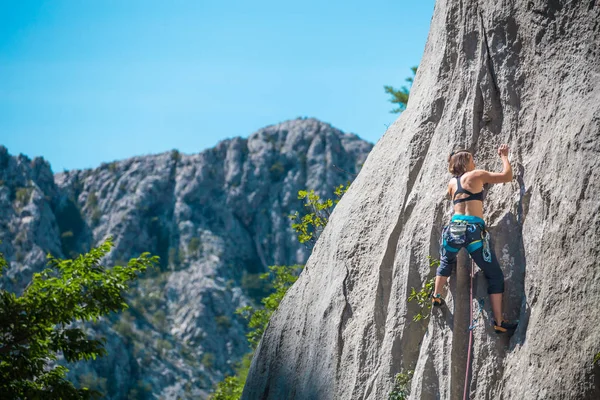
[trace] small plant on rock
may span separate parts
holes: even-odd
[[[403,400],[407,399],[410,394],[410,386],[414,371],[409,369],[406,373],[400,373],[396,374],[395,379],[394,386],[392,390],[389,395],[388,400]]]
[[[335,188],[334,193],[337,197],[336,199],[329,199],[323,200],[312,190],[309,191],[303,190],[298,191],[298,199],[305,200],[304,206],[310,211],[301,217],[297,211],[288,217],[294,221],[298,220],[301,222],[292,223],[292,228],[299,234],[298,239],[300,243],[304,243],[308,242],[314,245],[327,223],[335,205],[339,202],[344,193],[349,189],[351,183],[347,181],[346,185],[341,184]]]
[[[411,292],[408,298],[408,302],[415,300],[420,307],[420,312],[413,317],[413,321],[417,322],[423,319],[427,319],[430,315],[431,306],[432,306],[430,298],[433,292],[435,284],[435,276],[426,280],[422,288],[418,291],[413,287],[411,288]],[[440,265],[440,261],[429,256],[428,257],[430,264],[430,268],[436,268]]]

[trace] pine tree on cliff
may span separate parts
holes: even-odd
[[[395,89],[391,86],[386,85],[384,88],[385,92],[392,96],[389,101],[394,104],[398,104],[398,107],[390,111],[392,113],[399,113],[403,112],[406,108],[408,101],[409,97],[410,87],[403,86],[399,89]],[[415,66],[411,68],[413,76],[405,79],[411,86],[412,84],[418,68],[419,67]]]

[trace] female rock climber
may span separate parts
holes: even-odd
[[[503,319],[502,308],[502,295],[504,291],[504,276],[490,243],[489,234],[486,230],[483,218],[483,185],[510,182],[512,178],[512,171],[508,156],[508,146],[504,144],[498,148],[498,153],[503,163],[503,171],[499,173],[476,169],[473,156],[468,150],[460,150],[452,152],[448,158],[449,170],[453,177],[448,184],[448,194],[452,198],[454,206],[454,214],[449,225],[445,226],[442,233],[442,241],[440,251],[440,265],[436,272],[435,287],[431,302],[435,306],[440,306],[444,304],[441,291],[456,264],[457,253],[464,246],[471,257],[483,272],[488,282],[488,291],[494,317],[493,323],[496,333],[503,333],[514,330],[517,325]]]

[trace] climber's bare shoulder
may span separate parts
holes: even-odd
[[[447,192],[448,196],[452,199],[457,189],[456,179],[457,178],[453,177],[449,180],[447,187]]]

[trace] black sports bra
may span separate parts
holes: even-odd
[[[458,176],[455,176],[455,177],[457,181],[457,189],[455,192],[453,196],[453,204],[457,204],[463,202],[473,200],[478,200],[483,201],[483,189],[482,191],[477,193],[473,193],[462,187],[460,183],[460,179],[462,175]],[[463,193],[469,195],[466,197],[458,199],[454,199],[458,193]]]

